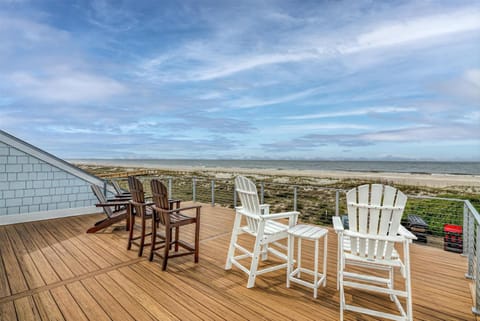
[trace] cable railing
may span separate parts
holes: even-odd
[[[257,180],[256,183],[259,194],[260,202],[270,204],[272,211],[280,211],[297,210],[302,213],[300,217],[302,221],[315,224],[330,225],[332,216],[346,215],[345,189],[334,188],[326,186],[302,184],[295,185]],[[161,176],[140,176],[139,178],[146,183],[145,188],[146,193],[150,196],[150,186],[149,181],[154,178],[161,180],[168,188],[170,198],[188,200],[233,208],[237,205],[233,179],[180,176],[181,177]],[[464,200],[451,198],[410,195],[404,213],[404,224],[408,225],[408,215],[414,215],[421,218],[428,227],[426,231],[427,236],[426,243],[432,245],[441,245],[445,233],[444,228],[445,224],[464,226]],[[123,188],[128,189],[127,179],[115,178]]]
[[[480,216],[477,210],[469,200],[426,196],[408,195],[408,200],[404,214],[404,224],[410,214],[421,218],[428,226],[427,236],[424,241],[428,245],[447,249],[445,225],[460,227],[463,231],[463,235],[456,235],[459,247],[454,250],[462,251],[468,262],[466,277],[474,282],[474,290],[475,304],[472,309],[473,313],[480,315]],[[332,216],[341,216],[346,215],[346,190],[318,185],[297,185],[277,183],[257,180],[256,183],[259,194],[260,202],[270,204],[272,212],[288,211],[295,210],[300,212],[300,220],[307,223],[323,225],[332,225]],[[198,177],[141,176],[147,196],[151,194],[149,181],[154,178],[162,181],[168,188],[170,198],[186,200],[233,208],[239,205],[234,188],[234,180],[230,179]],[[120,186],[128,190],[127,180],[123,178],[114,178],[119,182]]]

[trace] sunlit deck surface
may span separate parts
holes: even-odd
[[[4,226],[0,226],[0,320],[184,320],[337,320],[339,315],[339,295],[336,289],[336,237],[331,229],[329,237],[328,280],[326,289],[320,287],[317,300],[312,298],[312,290],[295,284],[289,290],[285,286],[285,271],[278,271],[259,276],[254,289],[246,289],[247,276],[234,267],[229,271],[223,270],[234,216],[233,210],[204,204],[202,210],[200,262],[194,265],[192,256],[170,259],[166,273],[161,271],[158,256],[153,263],[147,260],[148,249],[139,259],[136,249],[126,250],[127,233],[122,224],[97,234],[85,234],[86,229],[103,216],[99,214]],[[414,320],[476,320],[471,313],[472,302],[468,283],[465,279],[466,261],[464,257],[435,248],[415,244],[411,247]],[[352,303],[393,312],[394,305],[384,296],[348,290],[346,299]],[[345,320],[375,320],[366,316],[347,312]],[[304,258],[314,256],[308,242],[304,242]],[[185,235],[192,237],[189,229]]]

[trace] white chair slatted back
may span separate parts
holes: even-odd
[[[257,191],[255,184],[251,181],[245,177],[241,176],[237,176],[235,180],[235,188],[237,192],[241,202],[242,206],[242,211],[249,215],[258,216],[262,214],[260,207]],[[248,227],[252,231],[257,231],[258,227],[258,219],[248,216],[246,218]]]
[[[356,232],[362,234],[362,237],[350,236],[351,248],[351,253],[355,255],[372,259],[391,259],[394,243],[387,240],[377,240],[374,236],[396,236],[398,232],[404,208],[406,204],[407,198],[402,192],[393,187],[380,184],[374,184],[370,185],[363,185],[353,189],[347,193],[347,205],[349,221],[349,231]]]

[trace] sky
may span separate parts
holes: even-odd
[[[338,159],[480,161],[480,1],[319,1],[226,1],[84,1],[0,0],[0,129],[60,157],[68,159],[93,158],[268,159]]]

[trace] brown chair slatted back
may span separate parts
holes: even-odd
[[[128,182],[130,191],[132,197],[132,201],[135,203],[145,203],[145,195],[142,182],[140,180],[133,176],[129,176],[128,178]]]
[[[118,181],[114,180],[111,180],[111,183],[115,190],[118,195],[122,195],[123,194],[128,193],[128,192],[122,189],[119,184]]]
[[[92,190],[97,199],[98,199],[99,203],[107,203],[107,200],[101,189],[98,185],[92,184],[91,187]],[[106,206],[108,207],[103,207],[103,209],[105,213],[108,217],[112,217],[113,216],[113,212],[111,208],[111,207]]]
[[[156,207],[164,210],[168,211],[170,208],[168,196],[168,191],[164,184],[160,181],[156,179],[155,179],[151,181],[151,185],[153,201],[154,202]],[[162,212],[159,216],[159,220],[162,225],[165,225],[168,215],[163,215],[163,213]]]

